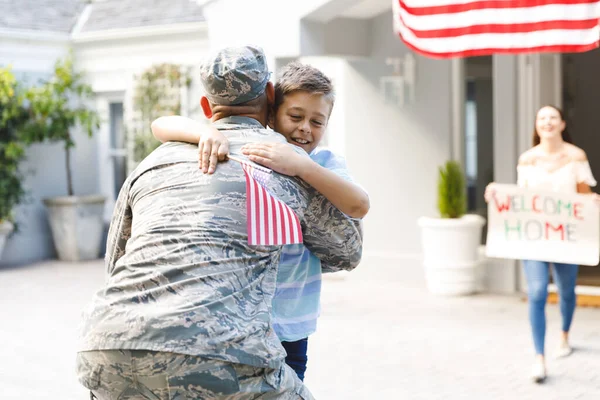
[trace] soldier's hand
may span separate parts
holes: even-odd
[[[299,175],[305,167],[307,162],[312,162],[309,158],[296,153],[288,144],[278,143],[251,143],[243,146],[241,150],[243,154],[247,156],[252,161],[262,165],[284,175],[293,176]]]
[[[229,144],[228,140],[223,133],[211,126],[201,137],[198,145],[199,149],[199,166],[203,173],[213,174],[215,170],[218,162],[226,160],[229,149]]]

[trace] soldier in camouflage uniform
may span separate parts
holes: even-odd
[[[128,178],[121,189],[109,231],[106,258],[107,285],[98,292],[84,314],[77,364],[79,381],[100,399],[312,399],[311,395],[284,360],[285,353],[271,325],[271,300],[275,291],[276,268],[282,246],[248,246],[245,176],[240,163],[232,160],[223,163],[214,175],[203,175],[197,164],[197,147],[187,144],[170,142],[164,144],[147,157]],[[274,94],[264,54],[257,47],[224,49],[202,67],[202,80],[206,94],[201,103],[206,114],[230,140],[230,154],[243,158],[240,148],[250,142],[286,142],[283,136],[264,129]],[[352,270],[360,261],[362,245],[360,222],[345,216],[315,190],[297,178],[280,175],[273,172],[267,188],[293,209],[301,223],[305,245],[321,259],[325,271]],[[298,146],[289,145],[297,152],[304,153]]]

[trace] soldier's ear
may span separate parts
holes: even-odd
[[[210,103],[206,96],[203,96],[200,101],[200,104],[204,114],[207,119],[211,119],[213,115]]]
[[[273,107],[270,107],[269,115],[268,120],[268,126],[272,129],[274,130],[275,113]]]
[[[267,99],[269,107],[272,107],[274,104],[275,96],[275,92],[274,88],[273,83],[269,81],[265,89],[265,92],[267,96]]]

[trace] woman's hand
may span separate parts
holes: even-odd
[[[491,182],[493,183],[488,184],[486,187],[484,194],[484,198],[487,204],[493,198],[496,192],[495,185],[495,183]]]
[[[210,127],[207,131],[202,134],[198,144],[199,152],[199,166],[203,173],[213,174],[219,161],[223,161],[227,159],[227,155],[229,152],[229,143],[224,134],[214,127]]]
[[[296,153],[288,144],[278,143],[251,143],[243,146],[241,150],[243,154],[247,156],[252,161],[262,165],[284,175],[293,176],[300,176],[308,163],[312,162],[309,158]]]

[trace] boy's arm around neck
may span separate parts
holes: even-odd
[[[318,191],[343,213],[353,218],[362,218],[368,213],[370,206],[369,196],[357,185],[344,179],[328,169],[321,166],[315,162],[311,161],[306,163],[305,168],[300,172],[298,176]]]

